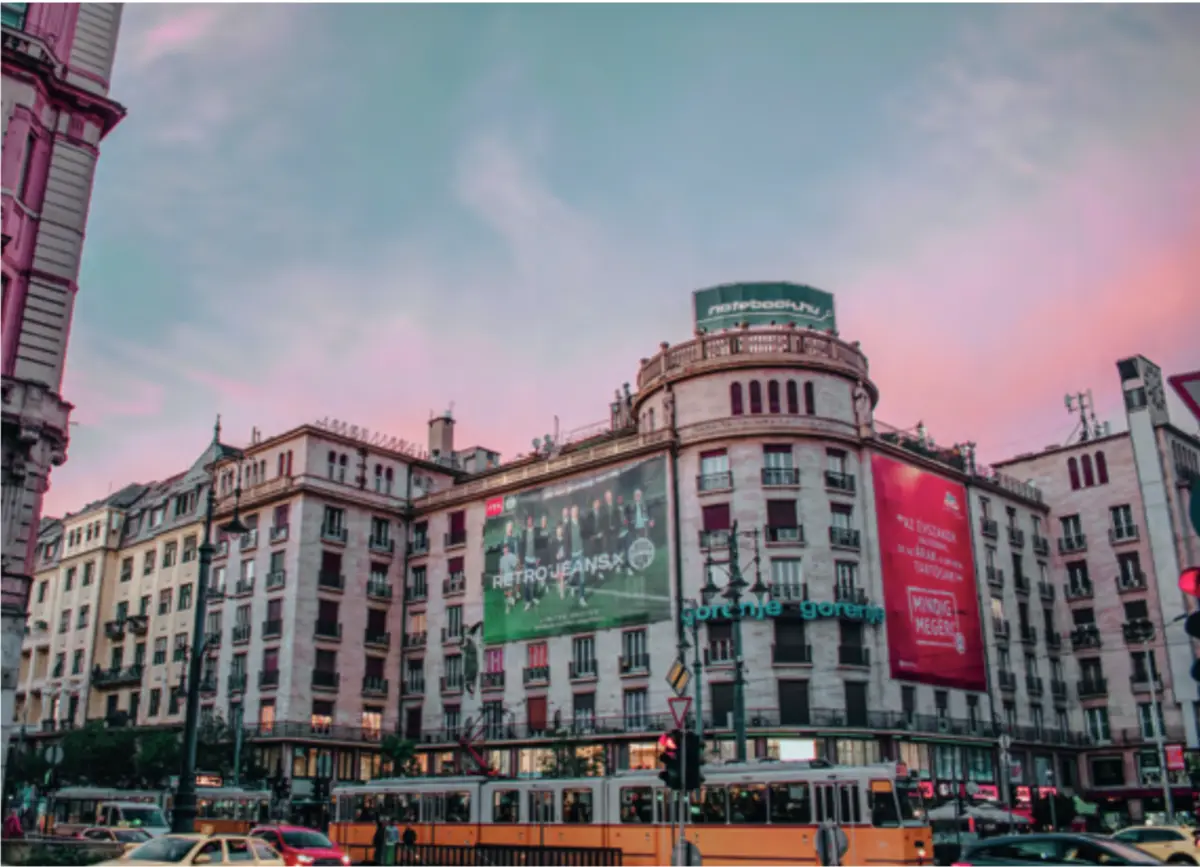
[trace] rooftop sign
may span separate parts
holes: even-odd
[[[386,450],[423,460],[428,459],[428,452],[416,444],[403,439],[378,432],[371,433],[367,428],[349,424],[341,420],[327,417],[313,423],[315,427]]]
[[[731,283],[693,292],[695,327],[698,331],[711,332],[740,327],[743,322],[752,326],[793,324],[798,327],[831,331],[836,330],[833,295],[806,285],[783,282]]]

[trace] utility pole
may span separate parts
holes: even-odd
[[[1174,809],[1170,783],[1170,775],[1167,769],[1164,739],[1162,728],[1161,706],[1160,699],[1161,680],[1158,674],[1153,649],[1149,646],[1153,635],[1153,625],[1147,623],[1143,645],[1146,649],[1150,664],[1152,703],[1151,709],[1153,734],[1160,768],[1160,776],[1168,825],[1174,824]]]
[[[692,635],[694,676],[695,685],[694,690],[695,730],[702,748],[704,748],[705,731],[702,700],[703,688],[703,664],[699,638],[699,624],[694,617],[691,626]]]

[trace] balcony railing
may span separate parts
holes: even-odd
[[[1135,671],[1131,680],[1132,687],[1134,692],[1157,691],[1163,690],[1163,682],[1157,675],[1152,678],[1148,673]]]
[[[1139,571],[1134,573],[1126,573],[1122,572],[1117,578],[1117,583],[1118,593],[1122,594],[1143,591],[1147,590],[1147,582],[1145,573]]]
[[[1029,577],[1021,573],[1015,573],[1013,579],[1015,591],[1019,594],[1028,595],[1031,593],[1031,583]]]
[[[449,549],[460,547],[466,545],[467,541],[467,533],[464,528],[463,530],[449,531],[444,534],[444,548]]]
[[[1009,670],[1000,669],[997,674],[997,682],[999,687],[1002,691],[1011,692],[1016,690],[1017,681],[1015,673]]]
[[[838,659],[839,665],[845,666],[870,667],[870,657],[869,648],[864,646],[846,645],[840,645],[838,649]]]
[[[1064,598],[1069,602],[1092,599],[1094,595],[1094,589],[1091,582],[1078,581],[1064,583]]]
[[[765,541],[769,544],[782,544],[805,545],[805,534],[803,525],[789,526],[773,526],[769,525],[764,528],[765,532]]]
[[[286,523],[282,525],[272,526],[269,533],[270,543],[276,543],[286,541],[289,534],[289,527]]]
[[[342,626],[340,622],[319,619],[315,621],[315,628],[314,633],[316,638],[326,640],[340,640],[342,633]]]
[[[243,624],[235,624],[232,629],[231,636],[232,643],[236,644],[248,642],[251,636],[251,626],[248,622]]]
[[[628,655],[621,655],[619,658],[619,670],[622,675],[631,674],[645,674],[649,672],[650,668],[650,658],[648,654],[642,653]]]
[[[118,619],[110,620],[105,623],[105,634],[111,640],[116,641],[123,640],[125,633],[125,626],[126,620],[122,618]]]
[[[367,627],[364,633],[364,645],[382,648],[386,648],[390,646],[390,633],[377,631]]]
[[[228,680],[228,688],[230,693],[235,693],[244,692],[247,682],[247,675],[243,672],[231,671]]]
[[[234,589],[234,597],[240,597],[254,594],[255,580],[253,577],[247,577],[245,578],[239,578],[236,582]]]
[[[427,536],[416,536],[408,544],[408,554],[415,556],[420,556],[428,554],[429,550],[429,541]]]
[[[540,685],[547,685],[550,681],[550,667],[546,665],[528,666],[524,669],[523,676],[523,681],[525,686]]]
[[[427,640],[427,634],[424,630],[417,632],[409,632],[405,634],[403,643],[406,648],[421,648],[426,646]]]
[[[699,530],[699,545],[702,550],[721,549],[728,548],[730,544],[730,530],[726,529],[720,530]]]
[[[443,595],[446,596],[458,595],[464,593],[466,588],[466,577],[465,572],[456,572],[449,575],[443,582]]]
[[[772,645],[772,663],[779,665],[788,665],[792,664],[805,665],[812,663],[812,649],[811,644],[807,644]]]
[[[1010,626],[1008,621],[995,617],[992,620],[994,636],[1000,641],[1007,642],[1010,636]]]
[[[444,626],[441,629],[441,643],[444,645],[457,645],[462,643],[464,636],[463,630],[461,625],[452,628]]]
[[[218,678],[215,673],[210,672],[203,675],[200,682],[199,690],[202,695],[208,695],[216,693],[219,687]]]
[[[251,529],[242,535],[240,542],[240,551],[247,551],[256,547],[258,542],[258,529]]]
[[[834,601],[838,603],[842,603],[861,606],[867,605],[869,600],[865,589],[841,584],[837,584],[834,588]]]
[[[771,598],[782,603],[795,603],[807,601],[809,597],[807,585],[801,582],[790,581],[786,582],[775,582],[768,585]]]
[[[380,601],[391,601],[393,593],[391,583],[385,580],[369,579],[366,586],[366,594],[368,598]]]
[[[826,470],[824,475],[826,488],[829,491],[850,494],[854,494],[856,490],[856,477],[852,474],[830,470]]]
[[[1045,637],[1045,642],[1048,648],[1052,650],[1057,650],[1061,648],[1062,644],[1062,639],[1060,633],[1056,631],[1047,631]]]
[[[1067,698],[1067,685],[1065,681],[1051,679],[1051,693],[1053,698],[1057,701],[1065,701]]]
[[[569,678],[573,680],[593,678],[597,677],[597,664],[595,659],[582,658],[584,659],[574,659],[569,662]]]
[[[1032,547],[1035,555],[1042,557],[1048,557],[1050,550],[1049,538],[1034,533],[1032,537]]]
[[[1147,618],[1139,618],[1126,621],[1122,625],[1123,636],[1127,644],[1143,644],[1148,642],[1153,638],[1155,630],[1153,622]]]
[[[368,541],[369,550],[374,553],[388,555],[393,555],[395,550],[395,541],[388,538],[384,538],[370,537]]]
[[[423,676],[419,677],[411,675],[405,679],[404,690],[407,695],[419,696],[424,694],[425,690],[425,681]]]
[[[1008,526],[1007,533],[1010,547],[1016,549],[1023,549],[1025,544],[1025,534],[1023,530],[1013,526]]]
[[[1028,645],[1036,644],[1037,640],[1037,629],[1027,626],[1022,626],[1020,629],[1020,639],[1021,643]]]
[[[462,674],[456,675],[443,675],[440,679],[442,693],[455,692],[462,692],[464,683]]]
[[[505,671],[497,671],[495,672],[484,672],[481,676],[481,689],[487,690],[502,689],[505,687]]]
[[[1093,678],[1085,678],[1079,681],[1077,685],[1078,696],[1080,700],[1107,696],[1108,690],[1106,678],[1102,677],[1097,677]]]
[[[266,589],[269,591],[279,589],[284,587],[286,583],[286,570],[271,570],[266,575]]]
[[[416,586],[410,585],[405,587],[405,601],[412,603],[421,603],[427,601],[428,590],[426,585],[421,584]]]
[[[986,569],[987,584],[993,589],[1002,590],[1004,586],[1004,570],[989,565]]]
[[[1026,675],[1025,681],[1027,693],[1031,696],[1041,696],[1044,692],[1044,687],[1042,678],[1034,675]]]
[[[697,475],[697,492],[724,491],[733,490],[733,476],[731,472],[727,471],[718,472]]]
[[[363,677],[362,684],[362,695],[386,696],[388,693],[388,680],[382,677],[368,675]]]
[[[1038,584],[1039,595],[1042,601],[1047,602],[1054,602],[1056,594],[1054,584],[1043,581]]]
[[[829,538],[831,546],[839,548],[854,550],[859,550],[861,546],[860,539],[860,531],[853,529],[842,527],[829,527]]]
[[[263,670],[258,673],[258,685],[260,689],[273,689],[278,687],[280,673],[278,669],[273,669],[269,670]]]
[[[98,688],[140,683],[143,671],[143,666],[136,664],[127,667],[105,668],[97,667],[93,669],[91,681]]]
[[[320,571],[318,575],[318,587],[325,590],[340,591],[344,590],[344,577],[341,573]]]
[[[1115,526],[1109,529],[1109,534],[1110,544],[1116,545],[1125,543],[1138,541],[1139,537],[1139,526],[1132,524]]]
[[[997,539],[999,534],[999,526],[997,521],[983,516],[980,520],[980,530],[982,535],[991,539]]]
[[[1058,547],[1060,555],[1066,555],[1084,552],[1087,548],[1086,534],[1081,534],[1066,535],[1059,538],[1058,543]]]
[[[344,544],[347,542],[348,535],[346,527],[340,526],[335,526],[323,525],[321,531],[322,541]]]
[[[1071,645],[1074,650],[1093,649],[1101,647],[1101,638],[1098,626],[1094,624],[1087,624],[1075,628],[1070,634]]]
[[[794,487],[800,485],[800,471],[796,468],[764,467],[761,471],[761,482],[764,487]]]
[[[318,689],[337,690],[340,686],[340,673],[333,671],[316,669],[312,671],[311,680],[312,687]]]

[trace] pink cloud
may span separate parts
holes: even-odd
[[[153,25],[137,34],[133,57],[136,66],[143,69],[164,57],[191,50],[212,34],[222,15],[221,7],[209,5],[200,6],[168,7],[169,11]]]

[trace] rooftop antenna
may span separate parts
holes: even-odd
[[[1078,442],[1084,443],[1094,438],[1104,436],[1104,428],[1098,423],[1094,411],[1094,404],[1091,389],[1077,393],[1064,395],[1064,404],[1069,414],[1078,416],[1078,421],[1068,437],[1068,445],[1078,432]]]

